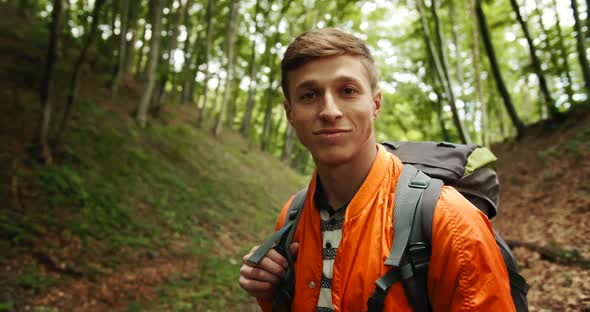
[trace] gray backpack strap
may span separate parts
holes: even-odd
[[[276,246],[278,242],[283,241],[291,241],[293,237],[305,200],[307,191],[307,188],[304,188],[295,195],[288,209],[281,229],[276,232],[263,242],[259,247],[248,259],[248,261],[258,265],[262,259],[270,249]],[[287,234],[286,239],[284,240],[285,234]]]
[[[394,204],[394,239],[392,248],[385,264],[393,267],[387,273],[376,281],[376,288],[372,295],[367,302],[368,310],[370,312],[382,311],[385,298],[391,286],[395,283],[401,280],[407,280],[414,276],[414,268],[412,262],[407,261],[407,249],[411,234],[414,232],[414,223],[420,221],[420,217],[416,217],[417,212],[420,213],[420,209],[416,209],[421,205],[424,191],[430,184],[431,178],[414,167],[410,165],[404,165],[397,183]]]
[[[276,292],[273,299],[272,308],[273,312],[283,311],[283,307],[290,304],[293,298],[295,285],[294,260],[289,250],[289,247],[292,241],[300,218],[302,214],[303,209],[307,193],[307,188],[304,188],[295,195],[286,213],[282,228],[266,240],[261,245],[247,260],[253,263],[258,264],[270,249],[273,248],[286,258],[288,263],[288,268],[286,269],[285,276],[276,286]]]
[[[414,274],[409,278],[402,281],[406,295],[414,311],[426,312],[432,310],[429,303],[427,288],[427,276],[431,252],[432,230],[432,226],[434,213],[443,185],[443,181],[436,179],[432,179],[422,195],[422,201],[420,207],[415,215],[412,230],[407,249],[407,260],[411,265]]]
[[[286,215],[285,223],[291,224],[288,234],[280,239],[275,248],[278,252],[286,258],[288,263],[284,278],[276,285],[276,291],[273,298],[272,309],[273,312],[278,312],[288,310],[291,302],[294,298],[295,282],[294,260],[290,252],[289,247],[291,244],[297,228],[297,225],[301,217],[307,193],[307,187],[297,193],[291,203]]]
[[[398,181],[395,195],[394,208],[394,240],[390,255],[384,263],[389,266],[399,267],[409,239],[412,229],[412,225],[416,209],[422,198],[422,194],[429,184],[431,178],[419,171],[414,167],[410,165],[404,165],[403,169]]]

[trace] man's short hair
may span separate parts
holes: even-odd
[[[289,98],[287,76],[288,72],[303,66],[308,62],[319,58],[339,55],[344,54],[348,54],[360,57],[364,65],[368,72],[372,90],[375,91],[378,80],[378,76],[374,60],[369,49],[363,41],[352,35],[335,28],[326,28],[306,31],[298,36],[288,47],[284,55],[281,65],[281,86],[284,94],[287,99]]]

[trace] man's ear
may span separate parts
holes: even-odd
[[[382,96],[381,92],[379,91],[378,90],[374,97],[373,101],[374,107],[373,117],[376,118],[379,114],[381,110]]]
[[[292,111],[290,102],[286,99],[285,99],[283,103],[285,111],[285,112],[287,119],[291,126],[293,126],[292,119],[292,115],[291,117]]]

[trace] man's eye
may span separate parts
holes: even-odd
[[[316,94],[317,93],[313,92],[309,91],[311,92],[306,92],[301,95],[300,98],[302,100],[310,100],[314,98],[315,98]]]
[[[359,92],[355,89],[350,87],[347,87],[343,89],[344,96],[345,95],[353,95]]]

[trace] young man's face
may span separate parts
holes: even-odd
[[[371,89],[369,74],[360,57],[349,55],[339,55],[310,61],[300,68],[290,71],[287,76],[289,97],[285,102],[287,118],[296,131],[298,137],[302,143],[312,154],[316,163],[329,166],[335,166],[346,163],[359,153],[375,147],[374,129],[373,124],[380,110],[381,100],[381,94]]]

